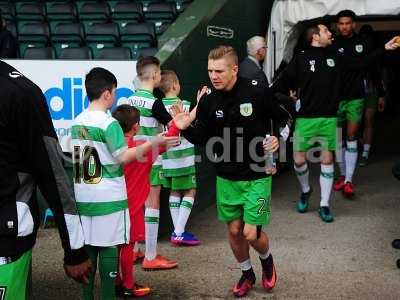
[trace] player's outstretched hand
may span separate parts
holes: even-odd
[[[87,259],[87,260],[78,265],[64,265],[64,269],[67,276],[71,278],[80,283],[89,284],[89,275],[91,271],[92,267],[92,265],[89,259]]]
[[[207,86],[203,86],[202,88],[198,90],[197,95],[197,104],[204,95],[205,94],[207,93],[208,89],[208,87]]]
[[[400,47],[400,36],[396,36],[394,37],[390,40],[390,41],[385,44],[385,49],[388,50],[394,50]]]
[[[170,111],[171,115],[173,118],[177,115],[184,112],[183,102],[180,100],[178,100],[171,106]]]
[[[269,141],[264,140],[263,143],[264,152],[268,152],[272,153],[278,150],[279,148],[279,141],[277,137],[276,136],[272,136],[267,140]]]
[[[161,133],[159,134],[151,140],[151,142],[153,145],[154,146],[164,146],[167,148],[175,147],[176,146],[180,144],[180,137],[178,136],[165,136],[165,133]]]
[[[183,112],[176,115],[173,119],[174,122],[177,128],[181,129],[179,130],[184,130],[188,127],[189,127],[192,121],[192,120],[189,113],[187,113]]]

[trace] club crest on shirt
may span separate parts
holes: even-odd
[[[335,61],[332,59],[327,59],[327,65],[330,67],[334,67],[335,65]]]
[[[245,103],[240,105],[240,111],[241,115],[246,117],[251,115],[253,111],[253,108],[251,103]]]
[[[359,44],[355,46],[355,50],[359,53],[362,53],[363,51],[363,45]]]

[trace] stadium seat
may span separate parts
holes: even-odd
[[[104,23],[109,21],[110,14],[110,10],[107,2],[103,1],[105,2],[83,2],[82,4],[78,4],[78,10],[79,18],[85,25],[96,23]]]
[[[122,46],[127,47],[131,49],[132,53],[137,53],[138,49],[152,47],[157,46],[155,30],[154,24],[150,23],[128,23],[125,27],[121,28],[121,42]]]
[[[65,48],[72,47],[80,47],[84,45],[85,38],[83,25],[79,23],[58,23],[52,31],[51,40],[52,44],[55,48],[57,54],[60,53],[60,50]]]
[[[49,28],[47,23],[36,22],[32,23],[25,23],[19,28],[18,37],[20,51],[20,55],[24,58],[24,53],[26,48],[37,47],[47,47],[49,44]]]
[[[49,22],[54,21],[66,21],[75,22],[77,19],[77,13],[76,8],[72,2],[46,2],[47,18]]]
[[[146,11],[144,13],[145,18],[146,22],[151,22],[155,24],[156,34],[159,35],[165,31],[167,26],[173,22],[176,19],[177,13],[175,5],[171,3],[153,3],[148,6]]]
[[[171,21],[175,20],[177,13],[175,5],[171,3],[153,3],[148,5],[147,9],[144,13],[145,17],[146,20],[159,21]]]
[[[39,21],[43,22],[46,18],[45,17],[46,13],[45,12],[45,8],[43,4],[39,2],[18,2],[15,4],[16,10],[16,19],[19,21],[25,20],[26,21]]]
[[[7,21],[10,21],[14,19],[15,13],[13,9],[13,6],[11,5],[7,2],[0,2],[0,10],[2,13],[2,18]]]
[[[99,49],[96,53],[94,57],[94,59],[105,60],[131,60],[132,58],[131,52],[129,48],[123,47],[115,47],[111,48],[107,48]]]
[[[120,25],[120,27],[124,27],[128,23],[136,22],[138,23],[143,20],[143,11],[142,6],[140,3],[124,1],[116,1],[111,4],[110,2],[112,14],[112,20]]]
[[[153,56],[155,56],[158,51],[158,49],[156,48],[141,48],[143,49],[139,49],[138,53],[138,57]]]
[[[32,48],[27,48],[24,53],[23,56],[24,59],[54,59],[55,57],[55,52],[53,47],[45,47],[43,48],[39,47],[36,47]]]
[[[143,11],[147,11],[147,9],[150,4],[163,2],[163,0],[137,0],[137,1],[142,3],[143,7]]]
[[[179,13],[183,12],[186,8],[188,6],[194,1],[190,0],[166,0],[166,2],[168,2],[173,3],[176,7],[177,12]]]
[[[70,47],[72,48],[67,48],[61,49],[59,54],[57,56],[58,59],[68,59],[85,60],[92,59],[93,55],[91,49],[87,47]]]
[[[97,51],[102,48],[118,46],[119,42],[119,26],[115,23],[95,23],[88,26],[86,33],[86,43],[92,50],[95,56]]]

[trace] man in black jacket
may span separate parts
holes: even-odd
[[[354,186],[352,181],[358,157],[357,140],[357,134],[364,110],[365,92],[364,82],[367,69],[343,69],[342,74],[342,89],[340,99],[338,115],[339,119],[339,124],[342,128],[347,121],[345,133],[346,142],[344,155],[338,160],[341,174],[333,186],[336,191],[343,191],[344,196],[351,198],[355,192]],[[345,56],[360,59],[367,57],[371,50],[371,45],[369,45],[368,40],[361,37],[355,33],[355,22],[356,16],[354,12],[350,10],[343,10],[337,14],[337,21],[338,35],[334,41],[333,46],[336,52]]]
[[[36,189],[38,185],[54,214],[64,250],[64,265],[67,275],[81,282],[86,282],[91,267],[84,246],[84,241],[82,229],[79,217],[77,213],[72,187],[63,167],[60,155],[61,151],[44,96],[39,88],[10,65],[0,61],[0,85],[2,89],[2,95],[0,103],[0,299],[25,299],[25,289],[28,271],[40,221],[39,209],[36,197]]]
[[[183,134],[191,142],[197,145],[205,145],[208,157],[215,163],[217,175],[217,204],[218,216],[221,221],[227,223],[231,248],[239,264],[243,274],[233,290],[234,295],[238,297],[245,296],[255,282],[255,276],[250,262],[249,249],[249,244],[259,253],[263,271],[262,278],[263,287],[269,292],[276,285],[276,275],[267,235],[260,229],[269,222],[270,214],[271,176],[265,173],[265,164],[264,151],[273,152],[278,149],[278,141],[276,137],[272,137],[270,142],[266,143],[263,150],[263,139],[269,131],[270,119],[291,119],[290,115],[286,109],[274,102],[268,87],[261,87],[258,82],[237,77],[238,69],[238,59],[235,50],[228,46],[220,46],[210,51],[208,58],[208,74],[214,88],[199,103],[197,110],[197,119]]]
[[[261,36],[254,36],[247,41],[247,50],[248,56],[240,63],[238,76],[252,80],[256,80],[260,86],[265,86],[265,87],[269,85],[267,77],[262,68],[262,64],[266,57],[267,49],[265,38]]]
[[[5,21],[2,17],[1,10],[0,11],[0,58],[17,58],[18,50],[18,46],[17,42],[15,38],[9,30],[7,30]]]
[[[364,70],[368,65],[383,53],[383,48],[364,58],[354,58],[340,52],[333,51],[328,47],[332,42],[332,35],[326,26],[321,23],[317,23],[310,25],[306,32],[306,38],[311,47],[297,54],[280,75],[274,85],[274,89],[281,94],[287,94],[291,91],[296,91],[299,98],[297,102],[298,109],[294,135],[294,168],[298,179],[301,185],[302,192],[297,203],[297,211],[303,214],[307,211],[312,190],[309,183],[309,173],[307,165],[307,158],[310,159],[312,151],[317,152],[321,151],[321,158],[315,156],[315,161],[321,161],[321,171],[320,175],[321,195],[319,213],[321,219],[325,222],[332,222],[334,219],[330,211],[329,202],[333,181],[334,168],[333,163],[333,153],[337,147],[337,112],[342,89],[344,84],[342,75],[345,70],[352,71]],[[388,51],[396,48],[393,39],[384,46]],[[320,146],[315,150],[311,150],[316,143]]]

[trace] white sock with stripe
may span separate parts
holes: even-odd
[[[366,158],[370,157],[369,156],[369,153],[371,146],[370,144],[364,144],[363,147],[363,151],[362,156]]]
[[[344,146],[339,153],[336,153],[336,157],[340,172],[341,177],[342,176],[345,176],[346,172],[346,166],[345,157],[346,149]],[[339,156],[340,154],[340,158]]]
[[[294,163],[294,169],[297,177],[300,183],[301,187],[303,193],[306,193],[310,191],[309,178],[309,172],[308,167],[306,162],[305,164],[299,167],[297,167]]]
[[[334,171],[334,166],[333,164],[327,165],[321,164],[320,184],[321,190],[321,197],[320,206],[324,206],[329,207],[329,201],[333,183]]]
[[[158,209],[146,208],[145,213],[145,254],[146,259],[151,260],[155,258],[157,254],[157,240],[158,236],[159,220],[160,210]]]
[[[176,229],[178,221],[179,215],[181,198],[178,196],[170,195],[169,198],[169,204],[170,212],[173,223],[174,229]]]
[[[346,171],[346,175],[345,182],[352,182],[352,178],[354,173],[357,161],[358,156],[357,145],[357,141],[347,141],[347,146],[345,155]]]
[[[179,210],[179,216],[177,224],[177,226],[175,226],[175,234],[179,236],[180,235],[185,231],[185,227],[191,212],[193,205],[194,201],[194,197],[183,197]]]

